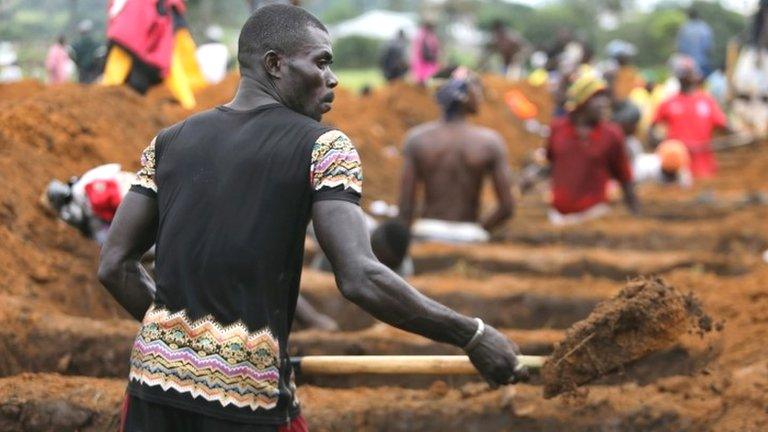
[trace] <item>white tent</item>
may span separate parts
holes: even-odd
[[[412,37],[416,33],[418,26],[418,20],[416,14],[389,11],[387,10],[371,10],[355,18],[340,23],[330,28],[331,36],[335,39],[351,36],[360,36],[382,40],[388,40],[394,38],[399,30],[404,30],[408,37]]]

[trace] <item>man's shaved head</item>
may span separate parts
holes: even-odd
[[[244,25],[239,36],[238,49],[238,61],[242,69],[252,69],[265,54],[271,50],[281,54],[291,55],[303,46],[307,39],[307,27],[313,27],[327,32],[327,28],[314,15],[299,7],[281,4],[272,4],[257,9],[250,17]]]

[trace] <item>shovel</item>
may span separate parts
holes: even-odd
[[[313,375],[393,374],[430,375],[467,375],[478,374],[467,356],[461,355],[372,355],[350,356],[330,356],[321,356],[292,357],[291,362],[295,370],[302,374]],[[531,370],[540,370],[547,358],[543,356],[531,356],[521,355],[516,357],[520,366],[524,366]]]
[[[712,330],[712,319],[701,310],[697,300],[691,295],[684,295],[658,278],[640,278],[629,282],[615,297],[600,303],[587,318],[573,325],[566,333],[565,339],[557,344],[551,356],[517,356],[519,364],[540,373],[544,386],[544,396],[548,398],[574,389],[649,354],[669,347],[677,341],[681,335],[694,331],[703,334]],[[305,375],[341,374],[418,374],[467,375],[477,373],[467,356],[373,356],[312,356],[291,358],[292,364]]]

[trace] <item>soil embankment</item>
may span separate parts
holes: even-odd
[[[421,270],[411,281],[416,288],[467,314],[481,316],[519,342],[527,353],[567,358],[560,365],[580,361],[568,378],[577,383],[614,368],[627,352],[634,358],[661,349],[591,383],[580,397],[543,400],[541,381],[492,391],[477,379],[430,378],[417,381],[404,377],[378,382],[367,376],[348,379],[301,377],[299,393],[313,431],[405,431],[490,430],[755,431],[768,429],[768,346],[763,342],[768,328],[768,268],[759,257],[768,246],[768,210],[755,192],[768,192],[768,152],[763,144],[719,154],[720,175],[689,190],[641,187],[642,216],[630,218],[620,207],[607,218],[571,228],[553,228],[546,223],[546,196],[534,193],[520,199],[516,216],[494,244],[469,247],[419,245],[412,250]],[[102,431],[114,428],[125,383],[129,346],[135,326],[96,281],[97,247],[47,213],[38,201],[50,178],[66,179],[104,162],[119,162],[129,169],[137,168],[139,153],[157,131],[191,114],[172,103],[162,88],[142,98],[125,89],[75,86],[48,87],[32,82],[0,86],[0,243],[0,408],[0,431]],[[378,198],[393,201],[397,192],[400,146],[408,127],[436,118],[438,111],[428,90],[399,84],[363,98],[340,89],[333,111],[325,119],[350,135],[364,159],[366,203]],[[301,288],[321,310],[339,319],[343,332],[335,334],[300,329],[294,336],[293,351],[302,354],[423,354],[456,352],[449,348],[381,326],[338,294],[332,276],[306,271]],[[513,171],[542,140],[524,128],[503,104],[503,93],[518,87],[546,113],[551,108],[545,91],[487,76],[485,102],[476,121],[499,131],[507,142]],[[721,329],[704,336],[686,335],[670,345],[689,302],[649,279],[650,290],[633,291],[632,284],[619,295],[626,306],[637,300],[635,320],[613,320],[615,310],[603,305],[559,346],[565,328],[588,316],[599,302],[617,295],[628,278],[659,273],[681,293],[693,292]],[[237,76],[199,93],[200,109],[226,102],[236,88]],[[638,336],[629,324],[643,318],[660,325]],[[600,352],[598,362],[581,361],[585,352]],[[588,350],[573,349],[592,334]]]

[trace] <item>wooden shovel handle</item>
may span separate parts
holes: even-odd
[[[467,375],[476,374],[477,372],[468,357],[459,355],[419,355],[408,356],[386,355],[366,355],[362,356],[317,356],[295,357],[291,359],[293,364],[299,368],[302,374],[311,375],[339,375],[362,374],[414,374],[437,375]],[[517,357],[519,364],[535,370],[540,369],[546,360],[545,356],[527,356],[523,355]]]

